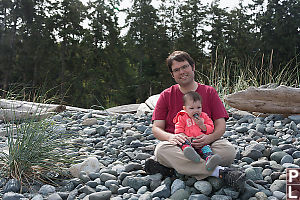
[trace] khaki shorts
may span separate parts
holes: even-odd
[[[201,159],[202,160],[198,163],[191,161],[184,156],[183,152],[179,146],[172,144],[167,141],[161,141],[156,147],[154,154],[157,161],[161,164],[168,167],[175,169],[178,173],[195,177],[198,180],[204,179],[212,174],[212,171],[207,171],[205,165],[205,160]],[[233,163],[236,153],[235,149],[229,141],[225,140],[218,140],[210,144],[213,153],[220,155],[223,161],[220,166],[228,166]]]

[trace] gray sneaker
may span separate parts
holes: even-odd
[[[197,163],[200,162],[201,157],[200,156],[195,150],[193,147],[185,147],[183,151],[185,157],[192,161],[197,162]]]
[[[221,157],[217,154],[215,154],[211,156],[207,159],[206,164],[206,169],[209,171],[214,170],[216,166],[220,165],[220,164],[222,161]]]

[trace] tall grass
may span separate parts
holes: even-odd
[[[67,146],[66,141],[68,135],[56,129],[54,122],[51,118],[40,119],[41,112],[45,112],[45,109],[39,109],[35,107],[34,109],[28,109],[27,118],[22,120],[9,119],[12,121],[6,121],[7,142],[8,150],[7,152],[4,151],[0,152],[0,176],[4,177],[17,179],[22,183],[29,185],[34,180],[39,179],[46,182],[51,181],[60,175],[66,175],[65,170],[72,161],[72,159],[67,155],[65,155],[64,150]],[[51,103],[56,97],[47,98],[47,92],[42,94],[41,90],[37,90],[36,93],[24,94],[25,90],[21,90],[22,94],[12,90],[6,93],[6,98],[11,100],[23,98],[34,102],[35,103]],[[15,109],[12,105],[11,111],[13,114]]]
[[[39,87],[34,87],[22,84],[17,83],[9,85],[9,89],[7,91],[5,90],[0,89],[2,99],[14,100],[18,100],[31,102],[42,103],[54,103],[60,104],[63,102],[64,96],[60,96],[58,90],[59,92],[58,88],[59,86],[49,89],[47,87],[47,82],[45,81],[44,85],[43,85]]]
[[[299,87],[300,79],[300,63],[297,62],[297,58],[299,55],[294,58],[288,63],[280,68],[281,69],[275,72],[272,63],[272,52],[268,61],[269,62],[264,62],[264,55],[262,55],[260,63],[254,62],[258,59],[256,58],[249,59],[243,62],[239,61],[233,61],[229,60],[225,57],[219,56],[216,51],[216,57],[213,59],[214,63],[209,66],[202,66],[202,69],[200,71],[196,71],[196,79],[200,82],[213,86],[218,92],[222,100],[223,100],[226,95],[242,90],[249,88],[250,86],[259,87],[263,85],[273,84],[280,85],[284,85],[294,87]]]
[[[64,154],[63,150],[66,146],[65,145],[66,136],[63,133],[55,131],[53,124],[50,120],[46,119],[38,121],[33,119],[20,124],[13,125],[11,122],[7,127],[8,139],[7,143],[8,145],[8,152],[0,152],[0,165],[1,167],[0,172],[3,177],[11,177],[20,180],[28,180],[27,182],[34,179],[38,179],[46,181],[52,178],[48,174],[49,172],[53,172],[57,174],[63,174],[65,167],[69,164],[71,160],[68,156]]]

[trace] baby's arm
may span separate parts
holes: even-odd
[[[214,130],[214,124],[212,120],[207,114],[203,112],[202,117],[203,115],[203,120],[204,120],[203,122],[206,127],[206,130],[205,134],[211,134]]]
[[[178,119],[178,120],[175,124],[175,129],[174,133],[177,134],[179,134],[183,136],[187,139],[188,139],[188,137],[185,133],[186,122],[185,121],[183,118],[184,117],[179,116]]]
[[[205,124],[205,120],[203,118],[199,117],[195,118],[194,119],[195,122],[202,131],[205,132],[207,131],[207,128]]]

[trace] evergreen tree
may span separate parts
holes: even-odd
[[[166,79],[167,69],[166,67],[162,67],[169,51],[169,46],[165,27],[163,27],[161,22],[158,17],[156,9],[151,4],[151,0],[134,0],[132,8],[128,11],[127,24],[129,28],[127,35],[125,37],[125,46],[131,67],[136,71],[137,75],[136,79],[137,87],[137,102],[141,102],[148,98],[151,94],[156,94],[161,91],[161,86],[167,84],[162,81]]]
[[[202,5],[200,1],[194,0],[184,0],[180,6],[179,11],[179,19],[180,23],[178,29],[179,27],[179,34],[176,45],[177,49],[185,50],[185,51],[189,52],[192,57],[196,59],[196,62],[202,62],[204,57],[204,53],[205,41],[206,39],[204,35],[205,24],[206,12],[206,7]]]

